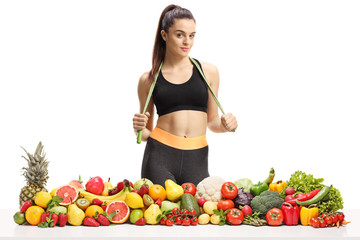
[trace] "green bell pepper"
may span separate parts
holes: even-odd
[[[267,190],[268,189],[268,185],[264,182],[259,182],[256,184],[252,185],[250,189],[250,193],[254,196],[257,196],[261,194],[262,192]]]

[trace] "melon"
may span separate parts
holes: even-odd
[[[127,204],[123,201],[114,201],[107,205],[106,211],[109,215],[115,211],[116,211],[116,215],[112,218],[111,222],[114,223],[121,224],[119,223],[124,223],[129,217],[130,213],[130,209]]]
[[[65,206],[69,205],[73,203],[77,200],[78,196],[78,189],[73,186],[69,185],[65,185],[58,188],[55,193],[55,196],[59,196],[64,199],[58,204]]]

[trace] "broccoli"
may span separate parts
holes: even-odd
[[[265,218],[267,212],[273,208],[276,208],[281,209],[283,201],[285,200],[280,196],[280,194],[276,192],[264,191],[259,195],[254,197],[251,202],[251,207],[253,212],[259,212],[261,213],[260,217]]]

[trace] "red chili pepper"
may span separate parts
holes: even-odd
[[[299,221],[299,217],[300,213],[299,209],[297,205],[293,206],[293,205],[287,202],[284,202],[281,208],[284,218],[284,223],[287,225],[297,225]]]
[[[298,197],[297,200],[300,201],[304,201],[312,199],[320,190],[321,189],[316,189],[308,193],[307,194],[302,196],[303,197]]]

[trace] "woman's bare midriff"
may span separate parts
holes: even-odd
[[[185,110],[181,110],[164,115],[159,117],[157,121],[157,127],[165,131],[174,135],[189,138],[195,137],[202,136],[206,134],[207,126],[207,113],[201,111]]]

